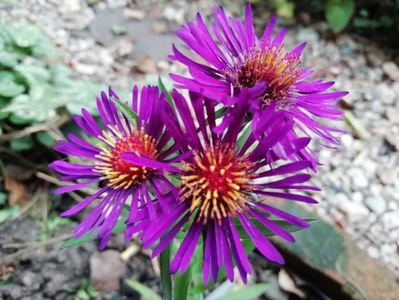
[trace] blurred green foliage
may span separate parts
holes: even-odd
[[[15,124],[41,122],[49,119],[57,114],[56,109],[64,106],[70,113],[77,113],[83,105],[87,106],[87,90],[97,92],[98,86],[90,82],[72,79],[70,70],[59,62],[59,54],[54,44],[43,32],[36,27],[29,25],[0,24],[0,97],[1,119],[8,118]],[[93,104],[91,112],[96,112]]]
[[[386,33],[390,34],[391,37],[396,37],[396,42],[398,41],[397,36],[399,33],[399,0],[336,0],[310,0],[306,1],[302,0],[273,0],[272,5],[279,16],[291,19],[297,14],[302,13],[307,13],[313,17],[318,18],[324,18],[333,32],[339,32],[349,27],[353,30],[362,32],[368,34],[377,33],[383,30]],[[256,4],[261,1],[252,0]]]
[[[80,108],[84,106],[92,113],[96,114],[95,101],[86,101],[90,99],[94,99],[99,89],[99,85],[85,80],[78,80],[72,77],[71,70],[60,62],[60,56],[56,47],[46,34],[36,27],[31,25],[11,24],[0,24],[0,133],[5,133],[4,127],[11,130],[50,120],[64,112],[68,114],[80,113]],[[31,149],[34,145],[35,140],[30,136],[10,140],[10,149],[17,151],[25,151]],[[36,139],[41,145],[52,146],[55,141],[44,132],[36,133]]]

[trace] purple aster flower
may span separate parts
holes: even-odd
[[[287,111],[295,120],[295,125],[292,132],[286,136],[290,139],[296,137],[299,130],[307,135],[314,134],[322,138],[329,144],[338,144],[336,134],[339,130],[319,123],[317,119],[322,118],[333,120],[339,120],[342,113],[337,107],[337,100],[347,94],[347,92],[326,92],[335,82],[311,81],[306,79],[313,73],[301,67],[300,56],[305,47],[305,43],[299,45],[294,49],[287,52],[284,48],[283,42],[287,29],[282,27],[274,37],[273,32],[277,21],[275,17],[270,20],[260,38],[256,36],[253,24],[251,7],[248,3],[245,7],[245,18],[243,22],[239,19],[228,17],[222,7],[213,10],[212,32],[207,27],[200,14],[197,14],[197,23],[191,22],[177,31],[177,35],[200,59],[193,59],[187,56],[173,46],[173,54],[169,57],[187,66],[191,78],[174,74],[170,75],[175,81],[178,87],[202,94],[211,99],[215,99],[229,107],[234,108],[240,92],[246,89],[256,89],[261,91],[257,97],[252,99],[249,109],[252,113],[252,125],[256,136],[260,136],[262,132],[262,125],[268,114],[281,110]],[[314,167],[318,161],[310,151],[304,149],[297,155],[302,159],[311,159]]]
[[[150,219],[155,219],[158,215],[152,204],[154,194],[160,203],[178,192],[165,176],[165,171],[177,171],[171,164],[180,158],[176,152],[177,147],[173,142],[170,135],[161,119],[161,112],[157,107],[166,101],[164,93],[160,94],[157,87],[143,87],[139,98],[138,86],[134,86],[132,96],[132,110],[136,113],[138,126],[129,122],[128,116],[118,111],[114,101],[120,100],[110,87],[108,95],[103,91],[97,99],[97,107],[102,123],[101,128],[87,110],[82,109],[82,116],[74,116],[75,122],[86,134],[96,139],[95,145],[86,141],[72,133],[68,135],[68,140],[60,141],[55,148],[58,152],[81,159],[81,163],[58,160],[50,164],[50,168],[62,174],[61,181],[77,181],[71,185],[59,188],[56,192],[60,194],[77,190],[97,183],[101,187],[94,194],[89,196],[62,214],[65,218],[76,214],[88,206],[92,207],[90,212],[74,230],[75,236],[79,238],[88,232],[96,232],[97,236],[103,238],[99,248],[104,248],[108,240],[125,204],[128,200],[131,204],[129,217],[130,221],[134,220],[138,207],[146,205]]]
[[[310,203],[317,203],[312,197],[301,192],[291,192],[291,190],[307,191],[320,189],[316,187],[304,184],[311,176],[303,171],[310,166],[310,162],[305,160],[278,165],[279,159],[271,149],[290,131],[293,123],[284,110],[268,119],[272,134],[257,141],[253,135],[246,136],[241,130],[250,94],[244,91],[238,98],[235,113],[225,117],[220,125],[217,124],[214,102],[194,93],[190,93],[190,101],[195,113],[195,117],[190,113],[189,105],[181,94],[174,91],[172,95],[178,112],[183,124],[183,129],[178,126],[172,109],[166,105],[162,109],[165,122],[173,137],[185,151],[191,150],[193,154],[185,159],[181,166],[179,193],[179,199],[171,199],[168,203],[170,213],[155,221],[150,220],[148,209],[140,210],[135,221],[129,224],[125,234],[128,240],[134,233],[141,232],[144,247],[153,247],[153,256],[158,255],[171,243],[178,233],[187,230],[185,236],[170,265],[170,273],[184,272],[189,266],[196,247],[202,237],[204,242],[203,255],[203,279],[206,284],[212,276],[213,281],[217,280],[220,269],[225,268],[227,276],[231,282],[234,278],[233,268],[236,265],[244,282],[252,271],[250,263],[241,240],[240,232],[244,231],[256,247],[266,258],[277,263],[283,263],[284,259],[273,244],[261,233],[262,227],[267,229],[288,242],[294,242],[294,236],[275,222],[275,218],[302,228],[309,226],[306,221],[265,203],[258,196]],[[297,138],[284,151],[289,158],[308,144],[309,138]],[[225,120],[230,118],[230,126],[220,129]],[[162,210],[160,203],[154,203],[158,211]]]

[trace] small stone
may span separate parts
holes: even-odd
[[[354,140],[353,136],[349,134],[346,134],[342,136],[341,139],[342,144],[347,148],[351,148],[353,144],[353,140]]]
[[[399,228],[399,212],[397,211],[392,211],[385,213],[381,218],[384,229],[389,231],[392,230],[398,230]]]
[[[94,65],[82,64],[83,63],[78,63],[75,65],[75,69],[80,73],[86,75],[91,75],[95,74],[98,68]]]
[[[99,291],[108,292],[114,292],[118,290],[120,285],[119,280],[121,276],[125,273],[126,269],[125,263],[121,260],[119,251],[109,250],[98,253],[98,251],[92,255],[90,259],[90,276],[91,282],[94,288]]]
[[[383,169],[378,172],[378,176],[381,182],[382,183],[386,185],[393,184],[397,181],[398,177],[398,173],[396,169]]]
[[[370,257],[374,258],[378,258],[379,256],[379,252],[377,248],[372,246],[370,246],[367,250],[368,253]]]
[[[385,62],[384,64],[383,62],[382,68],[384,72],[388,77],[394,81],[399,81],[399,67],[393,62]]]
[[[30,271],[25,271],[21,276],[21,280],[22,282],[25,286],[30,288],[34,286],[35,284],[40,283],[39,280],[40,282],[38,275]]]
[[[382,54],[378,54],[375,52],[369,52],[371,53],[367,53],[366,59],[367,57],[367,62],[372,66],[377,67],[381,66],[381,65],[383,62],[383,56]]]
[[[389,121],[395,124],[399,124],[399,108],[391,106],[390,106],[386,108],[385,113]]]
[[[354,202],[358,203],[362,203],[364,198],[362,193],[359,191],[357,191],[353,193],[351,198]]]
[[[47,282],[45,286],[44,291],[47,295],[51,297],[55,296],[58,292],[63,290],[66,283],[67,283],[69,279],[65,274],[57,272],[54,272],[49,282]]]
[[[395,98],[396,98],[394,90],[388,85],[384,83],[381,83],[377,85],[374,92],[374,97],[373,101],[379,101],[380,98],[382,102],[386,104],[392,104],[395,102]]]
[[[348,221],[353,222],[357,222],[364,221],[367,217],[369,214],[369,210],[361,204],[350,201],[345,201],[347,202],[343,202],[339,203],[338,207],[347,217]]]
[[[123,12],[124,17],[127,19],[132,19],[140,21],[144,19],[146,15],[146,13],[145,12],[141,10],[137,10],[133,9],[125,8]]]
[[[166,33],[170,31],[168,24],[166,21],[155,21],[151,26],[153,31],[157,33],[162,34]]]
[[[367,187],[369,183],[369,181],[365,174],[365,173],[362,169],[358,168],[352,168],[348,170],[348,175],[350,176],[353,186],[354,189],[363,189]]]
[[[312,27],[308,27],[306,28],[301,28],[298,33],[297,38],[300,41],[305,41],[310,43],[312,42],[316,42],[319,40],[319,36],[315,29]]]
[[[389,133],[385,136],[385,139],[389,145],[393,147],[397,150],[399,150],[399,136],[395,134]]]
[[[369,209],[377,214],[379,214],[383,213],[386,209],[387,208],[386,204],[386,200],[383,198],[379,198],[371,196],[367,197],[366,196],[365,203]]]
[[[138,73],[145,74],[152,74],[157,73],[157,69],[155,59],[149,56],[144,56],[144,57],[136,62],[134,70],[135,69]]]

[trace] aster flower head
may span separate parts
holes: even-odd
[[[233,269],[236,265],[245,283],[248,275],[253,271],[241,240],[240,231],[244,231],[256,247],[266,258],[277,263],[283,263],[283,258],[275,247],[262,233],[262,228],[266,228],[283,239],[291,242],[295,239],[289,232],[275,222],[275,217],[293,225],[303,228],[309,226],[306,221],[263,202],[258,196],[310,203],[317,203],[312,197],[300,192],[291,192],[291,190],[318,190],[318,188],[304,184],[310,177],[304,170],[310,166],[310,162],[305,160],[278,165],[279,157],[271,150],[291,128],[294,123],[287,117],[282,127],[281,116],[270,118],[269,123],[272,133],[258,141],[251,133],[248,137],[242,133],[243,122],[250,93],[241,93],[237,100],[237,109],[231,114],[225,116],[221,123],[217,124],[214,101],[195,93],[190,93],[190,102],[175,90],[172,94],[176,108],[182,121],[182,126],[177,126],[173,110],[167,105],[162,109],[165,122],[170,129],[174,140],[178,141],[184,153],[193,153],[184,159],[179,175],[181,179],[178,198],[168,201],[169,213],[157,220],[151,221],[146,207],[140,211],[135,221],[129,224],[126,233],[127,240],[136,232],[141,232],[144,247],[153,247],[153,256],[158,255],[171,243],[178,233],[187,230],[185,236],[170,265],[170,272],[183,272],[189,267],[194,251],[201,239],[204,243],[203,252],[203,279],[206,284],[211,277],[215,283],[220,270],[224,268],[228,278],[232,281],[234,277]],[[284,149],[286,155],[292,156],[309,142],[309,138],[298,138]],[[158,210],[162,210],[161,204],[155,203]],[[193,107],[192,115],[188,103]],[[227,119],[230,126],[226,127]]]
[[[96,232],[97,236],[102,238],[100,249],[105,246],[119,217],[126,202],[131,202],[129,220],[133,220],[137,213],[137,208],[144,205],[148,206],[149,216],[152,220],[157,217],[152,205],[152,195],[156,195],[159,202],[176,192],[174,187],[165,176],[165,172],[178,170],[170,164],[179,158],[174,155],[176,147],[161,120],[161,113],[157,107],[166,101],[164,93],[160,93],[157,87],[144,87],[139,95],[138,86],[134,86],[132,94],[132,110],[137,116],[136,122],[131,122],[126,114],[118,111],[114,101],[121,101],[110,87],[108,95],[103,91],[97,99],[97,106],[102,124],[100,126],[90,113],[83,108],[81,116],[74,116],[74,121],[94,142],[88,142],[72,133],[68,135],[68,140],[61,140],[54,149],[63,154],[74,157],[83,161],[78,163],[64,160],[57,160],[50,164],[50,168],[63,175],[61,181],[74,181],[71,185],[59,188],[56,192],[61,194],[78,190],[97,183],[100,186],[98,190],[62,214],[65,218],[78,213],[90,205],[92,210],[75,229],[75,237],[79,238],[88,232]]]
[[[194,54],[198,58],[191,58],[180,51],[177,47],[173,46],[173,53],[170,58],[186,65],[191,77],[186,77],[174,74],[171,75],[178,87],[202,94],[208,98],[215,99],[228,106],[234,108],[239,94],[244,90],[256,89],[261,91],[251,102],[249,109],[252,114],[253,129],[256,136],[260,136],[264,132],[260,131],[266,115],[276,111],[283,110],[287,112],[293,117],[295,124],[293,131],[287,138],[295,138],[297,130],[302,131],[307,135],[311,133],[319,136],[329,144],[336,144],[338,141],[335,135],[339,130],[321,124],[315,119],[319,117],[334,120],[340,120],[341,111],[336,107],[337,100],[347,94],[346,92],[326,92],[335,82],[311,81],[307,79],[312,71],[302,68],[300,58],[306,44],[302,43],[289,52],[285,48],[283,42],[287,30],[283,28],[273,35],[277,20],[274,16],[267,25],[261,37],[257,37],[254,28],[250,3],[245,6],[245,15],[244,22],[236,18],[228,17],[222,7],[214,9],[212,22],[209,30],[199,13],[196,22],[190,22],[177,31],[177,35]],[[306,159],[312,159],[314,166],[318,160],[307,151],[301,151],[299,157]]]

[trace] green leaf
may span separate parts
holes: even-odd
[[[268,284],[264,283],[258,283],[260,284],[250,285],[244,286],[244,287],[238,290],[233,290],[227,293],[221,297],[217,298],[217,300],[255,300],[259,298],[267,289],[268,288]]]
[[[61,245],[60,250],[80,245],[81,244],[92,241],[98,239],[97,235],[97,231],[93,233],[87,233],[80,238],[72,238],[66,241]],[[125,219],[127,218],[122,217],[122,219],[118,220],[118,221],[112,231],[113,234],[116,234],[124,232],[126,228]]]
[[[15,74],[11,72],[1,71],[0,72],[0,96],[9,97],[14,97],[19,95],[24,92],[25,88],[22,84],[18,83]]]
[[[0,192],[0,206],[4,206],[6,203],[7,198],[7,194],[6,194],[2,192]]]
[[[23,137],[11,140],[10,143],[10,148],[15,151],[24,151],[28,150],[32,148],[34,144],[31,136],[25,136]]]
[[[12,114],[9,119],[11,123],[15,124],[16,125],[28,125],[34,123],[34,120],[30,119],[27,119],[14,114]]]
[[[3,112],[11,112],[20,119],[25,120],[29,123],[28,120],[41,122],[53,118],[57,115],[56,109],[63,103],[58,103],[56,98],[53,92],[46,90],[42,91],[39,87],[35,90],[38,94],[32,95],[36,98],[32,98],[25,94],[15,97],[12,101],[6,108],[2,109]],[[43,95],[43,100],[38,96]]]
[[[126,26],[122,24],[116,24],[111,27],[112,34],[113,33],[115,35],[123,35],[127,34],[128,30]]]
[[[252,124],[248,123],[250,124],[247,124],[247,128],[245,130],[240,136],[237,141],[236,146],[237,150],[240,151],[244,145],[248,138],[252,132]]]
[[[7,118],[9,115],[9,113],[7,112],[2,112],[1,109],[5,107],[10,103],[10,99],[9,98],[5,98],[0,96],[0,120]]]
[[[12,219],[16,216],[20,209],[19,207],[15,206],[11,207],[8,207],[0,210],[0,224],[1,224],[7,221]]]
[[[15,54],[15,53],[7,51],[3,49],[0,49],[0,66],[3,66],[11,68],[18,64],[18,55]]]
[[[192,266],[191,266],[183,273],[177,273],[175,280],[174,297],[175,300],[184,300],[188,299],[188,293],[192,278]]]
[[[170,261],[170,253],[171,247],[169,244],[160,255],[159,258],[160,267],[161,275],[161,280],[163,292],[163,300],[172,300],[172,283],[171,276],[169,271]]]
[[[64,84],[56,86],[56,91],[58,98],[59,104],[65,105],[66,109],[72,114],[80,114],[82,107],[86,108],[92,115],[98,115],[98,111],[95,100],[99,90],[100,90],[100,85],[92,82],[86,81],[67,79]]]
[[[215,113],[215,118],[218,119],[224,116],[225,114],[228,109],[227,107],[222,107],[218,109]]]
[[[246,251],[249,252],[254,251],[255,247],[252,241],[241,224],[238,219],[235,219],[235,225],[240,236],[240,238],[243,244]],[[293,225],[281,220],[270,220],[272,221],[279,226],[283,228],[287,231],[289,232],[293,232],[300,231],[302,228]],[[261,223],[254,218],[251,218],[252,223],[256,226],[258,230],[260,230],[263,235],[267,237],[275,236],[275,234],[268,229]],[[316,220],[314,219],[305,219],[305,221],[310,222],[312,222]]]
[[[118,109],[127,117],[129,121],[137,127],[138,123],[138,117],[136,113],[127,105],[121,101],[115,99],[114,102]]]
[[[49,37],[42,33],[40,38],[40,42],[35,44],[32,49],[32,56],[39,58],[52,59],[52,60],[57,59],[60,57],[57,47],[54,44]]]
[[[137,281],[132,279],[126,279],[125,282],[128,286],[136,291],[141,295],[143,299],[148,300],[161,300],[162,298],[151,289]]]
[[[41,132],[36,133],[36,138],[41,144],[50,148],[55,145],[56,141],[55,140],[48,132],[43,131]]]
[[[18,25],[20,26],[15,26],[11,28],[10,32],[15,43],[18,47],[25,48],[31,47],[33,46],[37,43],[39,43],[39,39],[41,35],[42,35],[40,30],[36,27],[34,26],[22,25]]]
[[[44,67],[37,65],[25,63],[26,64],[21,64],[15,67],[15,70],[21,75],[32,85],[37,83],[46,82],[50,80],[50,74],[49,70]]]
[[[325,11],[327,23],[334,32],[339,32],[343,30],[348,24],[353,14],[354,10],[354,0],[328,0],[326,4],[326,11]]]
[[[172,97],[170,93],[170,88],[171,90],[173,86],[173,82],[172,84],[171,87],[169,83],[167,88],[163,81],[161,77],[159,75],[158,80],[158,88],[160,91],[164,91],[165,93],[166,98],[169,103],[173,109],[176,114],[176,108]]]

